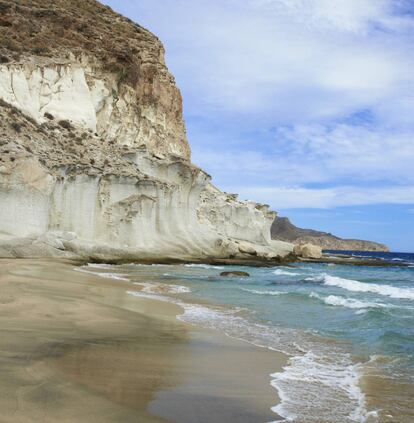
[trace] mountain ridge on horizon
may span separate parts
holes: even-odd
[[[305,243],[309,243],[320,246],[323,249],[338,250],[361,251],[377,251],[390,252],[389,248],[384,244],[372,241],[356,239],[344,239],[327,232],[309,229],[300,228],[291,223],[290,218],[276,216],[271,228],[271,235],[272,239],[276,239],[297,244]]]

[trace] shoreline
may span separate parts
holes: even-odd
[[[338,252],[323,253],[322,258],[304,258],[290,253],[271,258],[248,254],[243,257],[226,258],[222,257],[200,257],[157,255],[128,253],[120,251],[109,253],[97,253],[81,254],[66,248],[60,249],[46,243],[38,242],[24,238],[11,240],[6,244],[0,237],[0,260],[10,259],[15,260],[50,260],[73,263],[80,266],[89,263],[121,265],[132,263],[149,265],[156,264],[176,265],[191,264],[221,265],[228,266],[259,267],[268,268],[282,266],[294,266],[295,264],[308,263],[355,266],[384,267],[411,267],[407,263],[371,257],[360,257]]]
[[[270,410],[278,403],[277,391],[270,385],[271,374],[280,371],[287,362],[287,356],[237,340],[211,330],[198,327],[176,320],[182,309],[174,304],[151,299],[128,296],[126,292],[130,287],[127,281],[106,279],[74,271],[77,260],[56,260],[0,259],[0,319],[1,323],[0,358],[4,363],[0,381],[0,405],[4,422],[21,421],[103,422],[124,421],[160,422],[177,421],[223,422],[275,421],[278,416]]]

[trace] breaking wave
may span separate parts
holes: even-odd
[[[397,299],[405,299],[414,300],[414,288],[402,288],[389,285],[383,285],[371,283],[365,283],[353,280],[323,274],[316,277],[311,277],[304,279],[307,281],[323,282],[325,285],[338,287],[353,292],[366,292],[373,293]]]
[[[366,301],[348,298],[341,297],[333,295],[331,295],[324,297],[312,292],[310,295],[311,298],[316,298],[324,302],[325,304],[335,306],[341,306],[353,309],[380,308],[390,308],[393,306],[386,304]]]
[[[194,264],[187,264],[183,265],[186,267],[209,269],[224,269],[224,267],[211,265],[205,264],[198,264],[192,263]]]
[[[277,275],[292,276],[299,276],[300,274],[301,273],[292,272],[280,269],[277,269],[272,272]]]
[[[275,291],[264,291],[251,289],[245,288],[239,288],[240,290],[254,294],[261,295],[279,296],[280,295],[287,294],[287,292]]]

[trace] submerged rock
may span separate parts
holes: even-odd
[[[241,277],[249,277],[250,275],[249,273],[242,271],[225,271],[220,273],[220,276],[225,277],[230,277],[234,276]]]

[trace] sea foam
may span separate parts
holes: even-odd
[[[183,313],[176,317],[180,320],[207,328],[217,330],[226,335],[268,349],[282,352],[290,356],[289,364],[280,372],[271,375],[271,385],[278,391],[280,403],[271,409],[288,421],[303,421],[320,423],[322,417],[325,421],[340,422],[346,421],[363,422],[365,413],[365,398],[359,387],[359,374],[349,355],[333,345],[326,346],[322,343],[313,341],[307,335],[295,330],[272,327],[264,324],[254,323],[239,315],[240,309],[227,309],[183,302],[179,299],[152,293],[140,291],[128,291],[128,295],[171,302],[183,308]],[[334,410],[331,404],[337,404]]]
[[[87,267],[91,268],[104,269],[109,269],[114,267],[115,265],[110,264],[98,263],[89,263],[88,262]]]
[[[293,272],[280,269],[277,269],[272,272],[276,275],[293,276],[298,276],[301,274],[299,273]]]
[[[319,355],[310,351],[305,354],[290,358],[288,365],[284,367],[283,372],[271,374],[273,378],[271,385],[277,389],[281,402],[271,409],[288,421],[305,421],[310,423],[351,421],[358,422],[365,421],[366,412],[365,397],[359,386],[360,376],[358,365],[354,364],[346,353],[336,357],[325,355]],[[327,404],[335,404],[335,407],[326,407]]]
[[[348,308],[355,309],[378,308],[388,308],[392,307],[391,305],[380,303],[366,301],[348,298],[341,297],[333,295],[325,296],[318,295],[317,293],[312,292],[309,296],[312,298],[316,298],[324,302],[325,304],[335,306],[342,306]]]
[[[104,278],[117,280],[126,281],[131,281],[125,276],[128,276],[124,274],[112,273],[102,273],[94,271],[87,270],[86,268],[82,267],[78,267],[73,270],[78,271],[84,273],[90,274]]]
[[[185,286],[180,285],[166,284],[161,283],[157,282],[134,282],[134,285],[141,286],[141,292],[149,293],[154,294],[174,294],[187,293],[191,292],[191,289]]]
[[[322,282],[326,285],[339,287],[346,290],[354,292],[366,292],[373,293],[397,299],[405,299],[414,300],[414,288],[402,288],[389,285],[383,285],[370,283],[366,283],[354,280],[342,278],[325,274],[315,277],[306,278],[305,281],[316,281]]]
[[[261,295],[279,296],[280,295],[287,294],[287,292],[277,291],[257,290],[245,288],[239,288],[240,290],[254,294]]]
[[[200,264],[193,263],[189,264],[185,264],[184,266],[186,267],[193,268],[212,269],[223,269],[225,268],[221,266],[217,266],[205,264]]]

